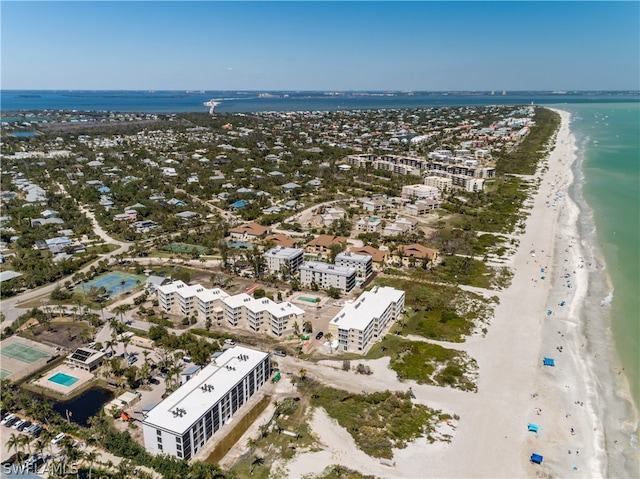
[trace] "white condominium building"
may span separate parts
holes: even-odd
[[[399,318],[404,311],[405,292],[389,287],[376,287],[360,295],[356,301],[345,306],[329,323],[329,331],[338,341],[338,350],[341,351],[365,354],[376,339],[385,334],[390,322]]]
[[[441,191],[446,191],[451,190],[453,185],[451,177],[430,176],[426,176],[424,179],[425,185],[434,187]]]
[[[304,249],[300,248],[289,248],[280,246],[276,246],[263,254],[266,261],[268,270],[272,273],[279,274],[283,273],[283,271],[288,271],[288,276],[295,274],[298,270],[304,259]]]
[[[167,312],[187,316],[193,313],[203,320],[221,321],[226,320],[228,324],[234,327],[238,326],[256,331],[270,333],[278,337],[291,333],[297,321],[301,327],[304,311],[289,303],[276,303],[268,298],[262,298],[256,299],[244,293],[237,295],[231,296],[220,289],[208,289],[198,284],[189,286],[180,280],[169,284],[156,287],[160,306]]]
[[[247,294],[242,293],[222,299],[224,306],[224,315],[228,324],[234,327],[241,327],[257,332],[269,333],[279,337],[293,333],[295,324],[302,328],[304,311],[291,303],[276,303],[268,298],[255,299]]]
[[[156,287],[157,294],[160,306],[167,312],[188,316],[193,313],[204,319],[218,319],[222,311],[219,301],[229,295],[219,288],[212,289],[208,289],[198,284],[190,286],[181,281],[175,281],[168,284]]]
[[[352,267],[356,269],[356,274],[358,279],[364,281],[373,273],[372,262],[372,257],[369,255],[363,255],[347,252],[341,252],[335,256],[335,264],[338,266]]]
[[[187,460],[193,457],[218,430],[231,419],[235,412],[242,406],[269,380],[271,373],[270,359],[268,353],[237,346],[225,351],[213,362],[197,372],[194,376],[147,413],[142,421],[145,448],[149,453],[166,455]]]
[[[439,197],[439,191],[437,187],[424,184],[415,184],[411,185],[404,185],[402,188],[402,192],[401,194],[402,198],[406,198],[425,199],[430,199],[437,200]]]
[[[302,264],[300,268],[300,283],[306,287],[310,287],[313,282],[321,289],[327,289],[330,287],[334,287],[345,293],[349,292],[355,287],[356,271],[354,267],[332,265],[324,262],[313,261],[309,261]]]

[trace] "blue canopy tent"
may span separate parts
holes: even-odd
[[[530,458],[531,462],[538,464],[541,464],[543,460],[543,456],[533,453]]]
[[[532,423],[528,423],[527,428],[528,426],[528,431],[538,433],[538,425]]]
[[[543,360],[543,364],[546,366],[555,366],[555,362],[553,358],[544,357]]]

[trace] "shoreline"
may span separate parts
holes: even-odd
[[[583,324],[583,332],[588,341],[589,350],[584,358],[586,370],[591,372],[592,378],[598,385],[600,417],[604,430],[604,441],[602,445],[605,454],[608,459],[607,477],[640,477],[640,456],[638,446],[638,407],[631,393],[630,382],[617,349],[613,331],[611,302],[614,292],[613,283],[600,246],[592,210],[584,198],[582,192],[584,181],[582,170],[584,158],[580,157],[575,165],[574,173],[578,178],[571,187],[571,195],[580,215],[576,223],[576,229],[583,249],[588,257],[593,258],[598,267],[588,271],[588,286],[586,298],[580,312]]]
[[[517,250],[506,262],[515,271],[511,286],[498,294],[500,300],[485,338],[472,337],[459,346],[476,359],[479,367],[478,393],[470,393],[399,381],[380,369],[383,363],[375,362],[373,379],[378,390],[405,390],[411,386],[419,403],[461,416],[450,444],[427,444],[422,439],[394,452],[395,467],[382,466],[376,458],[363,462],[333,443],[325,465],[339,464],[381,477],[413,478],[434,477],[548,477],[637,477],[637,448],[633,448],[630,434],[637,429],[637,412],[631,398],[627,378],[620,371],[608,317],[609,307],[599,305],[612,288],[602,287],[603,261],[581,229],[593,227],[584,211],[588,206],[581,200],[580,165],[575,137],[570,128],[571,115],[568,111],[552,109],[561,115],[561,124],[550,152],[540,163],[535,175],[527,177],[537,188],[530,199],[533,205]],[[349,374],[319,366],[308,369],[320,378],[338,387],[361,390],[363,385],[349,384]],[[304,459],[312,453],[300,454],[287,464],[281,464],[292,478],[321,471],[317,457],[311,470]],[[322,438],[335,437],[337,425],[314,420],[315,432]],[[529,459],[534,452],[545,457],[541,465],[532,464]],[[555,367],[543,366],[542,357],[555,358]],[[539,425],[539,433],[527,432],[528,422]]]

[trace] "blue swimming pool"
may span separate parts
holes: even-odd
[[[76,383],[80,379],[64,373],[58,372],[47,380],[63,386],[69,387]]]

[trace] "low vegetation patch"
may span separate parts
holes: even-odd
[[[389,459],[393,458],[393,448],[404,448],[410,441],[426,436],[431,441],[435,440],[432,435],[439,419],[439,412],[422,405],[413,403],[409,393],[384,391],[370,394],[355,394],[325,386],[310,379],[299,383],[298,387],[311,393],[311,404],[316,407],[321,407],[344,428],[351,434],[358,447],[369,456]]]
[[[395,331],[404,334],[413,334],[436,340],[454,342],[463,342],[467,336],[487,326],[493,313],[493,304],[498,298],[487,299],[475,293],[463,291],[456,287],[449,286],[415,283],[408,279],[397,278],[379,277],[375,284],[395,287],[405,291],[405,304],[407,308],[407,313],[400,324],[396,327]]]
[[[377,359],[386,356],[390,356],[390,368],[394,370],[400,380],[414,380],[420,384],[425,384],[450,387],[467,391],[477,391],[477,362],[464,352],[445,348],[439,345],[418,341],[410,341],[395,335],[387,335],[383,340],[373,346],[367,355],[365,359]]]
[[[305,479],[377,479],[376,476],[364,475],[361,473],[340,465],[331,465],[326,468],[320,475],[312,474],[314,475],[306,475],[302,477]]]

